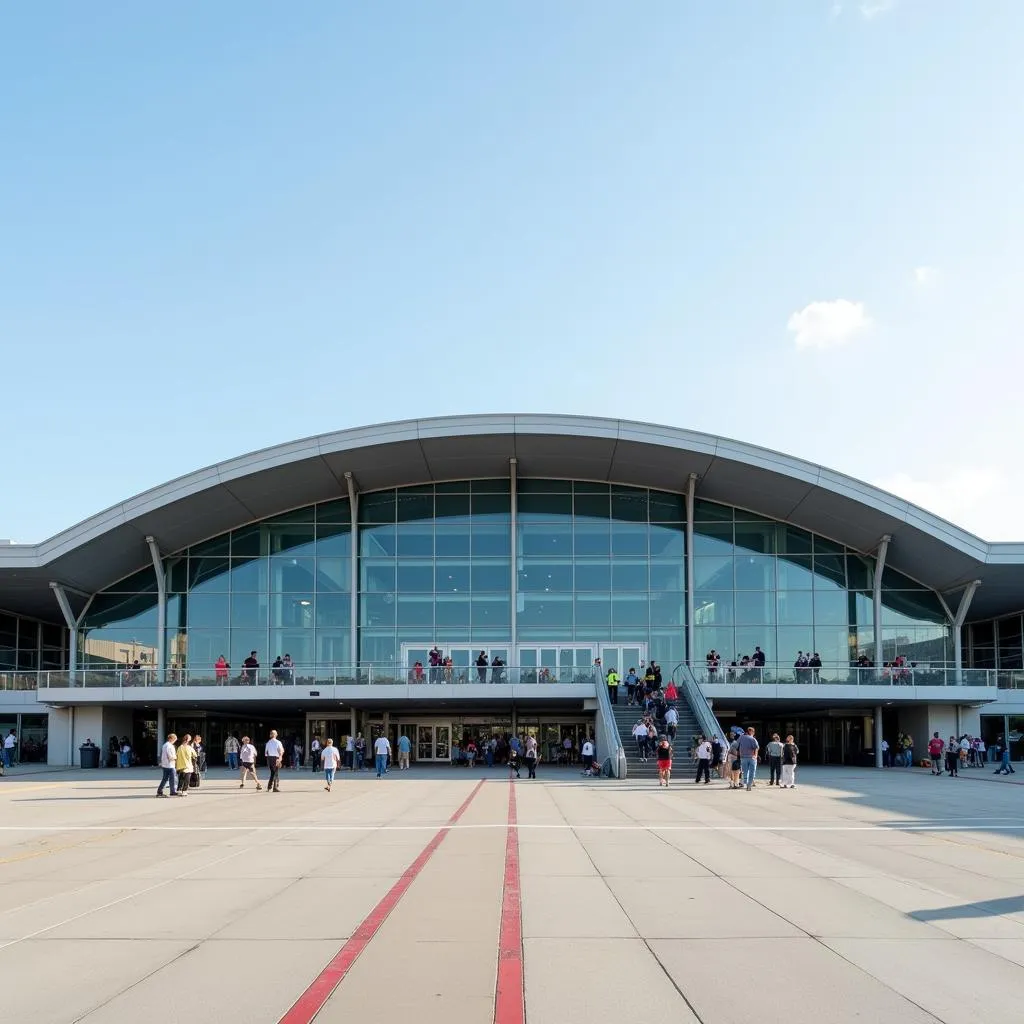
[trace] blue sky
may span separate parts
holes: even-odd
[[[1024,306],[1024,65],[1020,60],[1024,5],[1015,0],[895,0],[891,3],[520,0],[292,4],[224,0],[155,6],[130,2],[11,4],[1,14],[0,328],[5,422],[0,536],[35,542],[147,487],[224,458],[310,434],[403,417],[495,411],[604,414],[700,429],[787,451],[885,486],[990,539],[1024,539],[1019,447]]]

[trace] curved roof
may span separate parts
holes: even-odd
[[[698,497],[742,507],[811,530],[864,552],[874,551],[882,535],[891,535],[888,564],[940,592],[954,593],[975,578],[983,581],[972,606],[972,619],[1024,607],[1024,544],[991,544],[900,498],[830,469],[759,447],[708,434],[624,420],[556,415],[478,415],[402,421],[324,434],[251,453],[180,477],[118,504],[38,544],[0,548],[0,607],[53,619],[56,605],[47,585],[51,579],[91,594],[150,562],[145,537],[152,535],[167,553],[285,509],[347,495],[345,473],[352,473],[359,492],[426,482],[508,475],[510,458],[517,458],[519,476],[588,479],[684,492],[690,475],[696,473]]]

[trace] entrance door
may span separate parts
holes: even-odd
[[[421,724],[415,727],[416,744],[415,749],[417,761],[450,761],[450,747],[451,727],[449,723],[442,724]]]
[[[602,669],[605,674],[612,668],[616,670],[620,677],[625,678],[630,669],[635,669],[639,674],[642,665],[646,664],[646,644],[600,644],[600,656],[602,664]]]

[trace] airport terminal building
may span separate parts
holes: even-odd
[[[214,764],[227,734],[276,729],[308,746],[311,736],[410,734],[414,760],[445,762],[464,738],[533,731],[550,757],[586,735],[611,736],[604,674],[657,662],[703,722],[709,705],[720,722],[795,733],[806,761],[842,764],[874,763],[876,739],[911,732],[920,751],[930,733],[1008,737],[1015,761],[1024,757],[1024,544],[990,544],[900,499],[830,470],[750,445],[679,429],[609,419],[496,415],[408,421],[337,432],[256,452],[165,483],[38,544],[0,546],[0,730],[17,732],[20,759],[76,764],[80,745],[127,735],[144,764],[163,730],[202,732]],[[793,667],[800,652],[818,656],[812,669]],[[741,663],[760,649],[765,664]]]

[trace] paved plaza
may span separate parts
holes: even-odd
[[[158,774],[145,770],[11,774],[0,780],[0,982],[5,1018],[43,1022],[208,1021],[410,1020],[422,1024],[534,1024],[606,1024],[652,1020],[712,1024],[824,1024],[865,1020],[917,1022],[1019,1019],[1024,978],[1024,788],[979,771],[955,780],[922,772],[802,768],[793,792],[759,785],[750,793],[677,780],[668,792],[651,783],[587,780],[569,772],[510,784],[505,774],[428,768],[376,778],[343,775],[329,794],[310,773],[285,773],[280,794],[258,793],[215,771],[187,799],[153,799]]]

